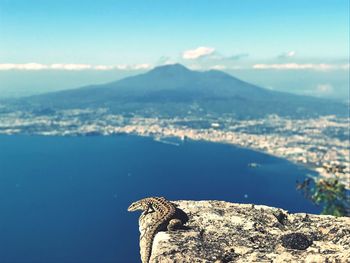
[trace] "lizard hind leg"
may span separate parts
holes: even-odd
[[[181,220],[179,219],[171,219],[168,224],[167,226],[167,230],[169,231],[173,231],[179,229],[181,229],[183,226],[183,224]]]

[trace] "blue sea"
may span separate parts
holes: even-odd
[[[296,181],[302,181],[306,173],[312,173],[305,168],[294,165],[287,161],[261,153],[228,145],[203,142],[185,141],[176,145],[155,141],[150,138],[123,135],[117,136],[73,137],[13,136],[1,135],[0,140],[0,263],[70,263],[139,262],[139,252],[138,213],[127,213],[127,207],[131,202],[147,196],[164,196],[171,200],[187,199],[196,200],[214,199],[242,203],[261,204],[283,208],[293,212],[319,213],[320,209],[304,198],[301,193],[295,190]],[[259,163],[257,168],[250,167],[248,163]]]

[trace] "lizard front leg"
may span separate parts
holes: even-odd
[[[139,221],[143,220],[143,219],[147,214],[155,212],[155,211],[151,204],[148,204],[147,207],[140,216],[139,219]]]
[[[150,213],[156,212],[155,211],[151,204],[148,204],[147,208],[144,212],[143,214],[146,215]]]
[[[171,219],[168,224],[167,226],[167,230],[169,231],[173,231],[179,229],[181,229],[183,225],[182,221],[179,219]]]

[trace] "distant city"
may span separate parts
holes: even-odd
[[[239,120],[229,117],[214,117],[209,115],[201,117],[186,117],[164,118],[114,114],[104,107],[97,109],[81,109],[61,110],[51,114],[39,115],[23,111],[7,112],[0,113],[0,134],[22,134],[56,136],[82,136],[105,135],[132,134],[143,136],[151,136],[157,139],[165,140],[170,137],[175,137],[183,141],[188,139],[227,143],[260,151],[290,160],[292,162],[305,165],[317,171],[321,176],[328,177],[335,175],[349,188],[350,162],[349,127],[349,119],[332,115],[306,119],[294,119],[270,115],[264,118],[248,120]]]

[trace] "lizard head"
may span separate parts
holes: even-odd
[[[128,211],[130,212],[138,210],[147,210],[148,208],[148,204],[146,203],[141,200],[134,202],[128,207]]]

